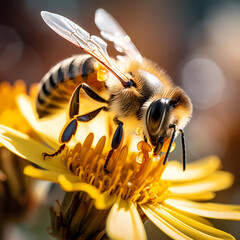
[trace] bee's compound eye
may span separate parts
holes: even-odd
[[[153,134],[158,132],[159,126],[161,122],[162,118],[164,114],[164,106],[161,102],[157,101],[151,104],[148,110],[147,118],[147,122],[148,130],[151,132],[149,133],[153,133]]]
[[[159,134],[163,125],[164,120],[168,106],[169,99],[158,99],[154,101],[153,101],[149,107],[147,111],[146,120],[147,129],[150,136],[150,137],[155,139],[159,137]]]

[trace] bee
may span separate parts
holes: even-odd
[[[89,122],[94,118],[102,111],[113,113],[113,121],[117,126],[112,139],[111,146],[104,168],[107,172],[107,164],[113,152],[119,147],[123,137],[123,129],[126,125],[136,129],[140,126],[143,130],[143,139],[153,147],[153,153],[157,156],[161,154],[164,143],[169,140],[169,145],[163,163],[166,164],[172,144],[179,132],[181,134],[183,159],[183,170],[185,170],[186,164],[184,129],[191,117],[192,113],[192,106],[191,101],[184,91],[179,87],[174,85],[170,77],[158,65],[143,57],[132,42],[130,38],[118,23],[109,13],[102,9],[97,9],[95,16],[95,22],[100,31],[103,38],[113,42],[116,49],[124,55],[116,59],[110,58],[107,51],[107,43],[99,37],[91,35],[82,28],[68,19],[62,16],[44,11],[40,13],[47,25],[64,38],[83,49],[87,54],[72,57],[61,62],[51,69],[41,81],[41,87],[37,99],[36,108],[40,118],[51,114],[64,107],[67,103],[69,104],[68,121],[62,130],[59,137],[60,147],[55,153],[51,154],[43,153],[43,157],[53,157],[60,153],[75,134],[77,130],[78,122]],[[99,107],[95,110],[85,114],[79,114],[80,104],[79,100],[83,95],[83,91],[87,97],[89,97],[99,103]]]

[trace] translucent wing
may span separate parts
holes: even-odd
[[[113,42],[115,47],[117,51],[122,52],[129,56],[131,58],[139,61],[143,60],[141,55],[135,46],[132,42],[130,38],[125,32],[116,20],[107,12],[103,9],[98,9],[95,14],[95,22],[98,28],[100,29],[102,37],[108,40]]]
[[[41,14],[42,17],[48,26],[61,36],[76,45],[81,48],[92,56],[96,59],[117,77],[121,82],[124,87],[129,86],[130,82],[127,76],[121,71],[112,63],[110,58],[107,52],[107,43],[100,38],[96,36],[91,35],[86,31],[76,24],[70,20],[60,15],[44,11],[42,11]]]

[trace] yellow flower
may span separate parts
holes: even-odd
[[[13,128],[26,133],[30,131],[31,127],[23,116],[18,107],[16,99],[18,95],[22,94],[26,94],[26,87],[25,83],[21,80],[17,80],[12,87],[8,82],[4,82],[0,83],[0,124],[2,124]],[[33,97],[35,90],[35,85],[32,85],[30,89],[30,95]]]
[[[35,210],[37,205],[40,203],[46,189],[42,188],[38,183],[34,182],[30,178],[25,176],[22,172],[25,166],[27,165],[26,162],[5,148],[1,147],[0,150],[0,229],[2,230],[5,225],[16,222],[23,219]],[[13,86],[6,82],[0,83],[0,124],[4,124],[34,137],[32,128],[19,110],[16,98],[21,94],[26,94],[26,86],[24,82],[18,79]],[[30,95],[33,97],[36,88],[33,84],[30,89]]]
[[[108,165],[109,175],[104,172],[103,168],[109,149],[109,144],[105,136],[95,139],[93,133],[88,134],[85,140],[67,148],[58,156],[44,160],[41,155],[44,152],[51,153],[58,148],[57,137],[53,129],[59,126],[58,133],[61,129],[60,118],[56,118],[51,120],[39,121],[34,117],[34,111],[31,103],[27,98],[22,96],[19,100],[19,104],[24,111],[27,118],[35,130],[41,134],[46,143],[40,143],[33,140],[29,136],[7,127],[0,125],[0,143],[16,154],[38,165],[42,169],[31,166],[27,166],[23,172],[32,177],[57,183],[67,192],[62,203],[57,205],[59,209],[51,210],[52,222],[52,234],[58,237],[58,233],[66,233],[67,229],[71,230],[66,237],[89,239],[94,237],[98,239],[104,237],[106,227],[107,236],[111,239],[146,239],[146,235],[143,222],[147,217],[165,233],[174,239],[235,239],[232,235],[217,229],[204,217],[236,220],[240,220],[240,206],[228,205],[213,203],[202,203],[201,201],[213,199],[216,191],[228,188],[233,183],[233,177],[230,173],[218,170],[220,166],[220,160],[213,155],[189,164],[186,171],[182,172],[182,166],[177,161],[170,161],[167,165],[163,165],[163,157],[154,158],[151,153],[151,147],[143,141],[137,144],[138,150],[134,151],[130,143],[130,136],[125,136],[126,144],[121,146],[112,156]],[[99,123],[106,122],[110,124],[103,113],[95,123],[103,128],[108,138],[110,133],[109,127]],[[93,127],[94,123],[89,125],[80,125],[79,132],[83,135],[83,130]]]

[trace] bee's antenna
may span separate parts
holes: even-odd
[[[164,161],[163,160],[163,165],[165,165],[169,154],[170,152],[170,150],[174,140],[177,128],[178,127],[174,124],[175,125],[172,125],[168,128],[173,128],[173,131],[170,143],[169,144],[168,150],[167,150]]]
[[[185,138],[184,131],[181,129],[179,129],[179,131],[181,134],[182,148],[182,157],[183,167],[183,171],[185,171],[186,167],[186,147]]]

